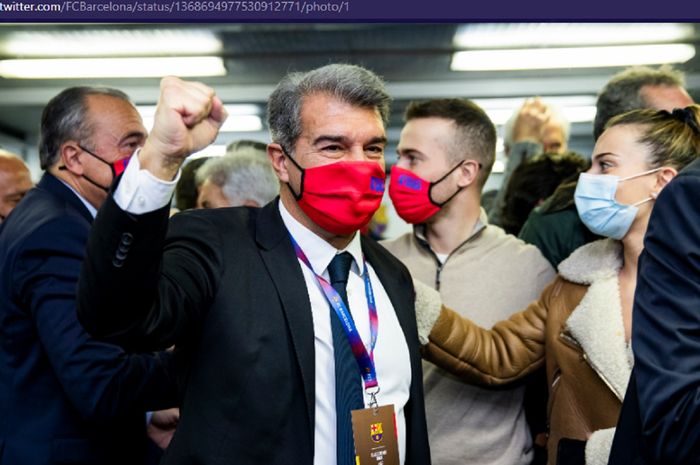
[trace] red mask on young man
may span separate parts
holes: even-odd
[[[461,186],[445,202],[437,203],[432,199],[431,192],[433,187],[445,179],[455,170],[463,164],[459,163],[438,180],[434,182],[427,181],[416,175],[411,171],[395,165],[392,167],[389,188],[389,194],[397,214],[406,222],[412,224],[419,224],[424,222],[434,215],[450,200],[462,190]]]
[[[380,163],[374,161],[338,162],[311,168],[302,168],[289,154],[288,157],[302,173],[300,190],[298,194],[290,187],[300,207],[309,218],[322,228],[334,234],[347,235],[357,231],[367,225],[379,207],[385,190],[385,173]]]

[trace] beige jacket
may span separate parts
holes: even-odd
[[[610,240],[602,240],[581,247],[559,266],[559,275],[544,291],[540,298],[521,312],[487,330],[449,310],[436,304],[436,296],[423,287],[419,291],[419,298],[431,302],[417,305],[420,336],[424,345],[424,357],[453,373],[472,382],[489,385],[500,385],[519,379],[546,362],[550,389],[549,410],[550,435],[548,440],[549,464],[556,464],[557,445],[560,438],[586,439],[586,465],[606,464],[614,432],[633,363],[631,350],[625,340],[619,292],[618,273],[622,263],[620,243]]]

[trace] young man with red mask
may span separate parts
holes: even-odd
[[[183,401],[179,426],[162,463],[354,465],[356,452],[365,464],[377,450],[364,446],[373,442],[385,464],[425,465],[430,463],[422,390],[422,375],[411,278],[406,268],[383,248],[357,233],[378,209],[384,190],[384,154],[389,98],[380,79],[368,70],[353,65],[330,65],[305,73],[292,73],[283,79],[269,98],[268,119],[273,141],[267,149],[280,183],[280,197],[262,208],[224,208],[180,213],[167,224],[168,204],[179,168],[186,156],[212,142],[226,115],[211,88],[173,78],[163,78],[155,125],[139,155],[134,157],[98,216],[91,237],[79,292],[81,322],[95,335],[130,347],[155,348],[176,344],[179,350]]]
[[[438,290],[445,304],[487,327],[516,311],[537,297],[554,275],[554,271],[538,250],[488,223],[485,213],[480,207],[481,192],[495,159],[496,130],[486,113],[472,102],[462,99],[442,99],[410,104],[405,113],[406,124],[403,129],[398,147],[399,160],[390,173],[389,193],[397,213],[406,221],[415,225],[413,232],[382,244],[408,267],[414,278]],[[531,440],[523,409],[523,386],[500,390],[489,390],[466,384],[426,361],[424,368],[426,409],[433,461],[442,465],[473,464],[526,465],[532,460]],[[488,307],[489,313],[479,312]]]

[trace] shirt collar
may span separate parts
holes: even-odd
[[[281,216],[286,228],[300,247],[304,252],[316,274],[328,277],[327,268],[334,256],[339,253],[348,252],[353,256],[353,264],[350,270],[361,277],[364,269],[363,265],[363,256],[361,246],[360,234],[356,233],[351,241],[345,249],[339,250],[334,247],[303,225],[291,215],[280,200],[278,203]]]
[[[480,214],[469,237],[454,250],[456,250],[469,241],[483,230],[488,224],[488,217],[483,207],[480,207]],[[413,229],[414,235],[422,244],[430,248],[426,235],[426,223],[415,224]]]
[[[63,180],[59,178],[56,178],[61,182],[73,192],[81,201],[85,206],[89,212],[93,219],[95,218],[97,213],[97,209],[93,206],[83,197],[71,186]]]

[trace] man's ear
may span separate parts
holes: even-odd
[[[651,196],[655,199],[661,191],[678,173],[676,169],[672,167],[664,167],[656,173],[656,182],[653,190]]]
[[[80,156],[81,150],[75,141],[66,141],[60,146],[59,153],[59,169],[64,169],[76,175],[82,175],[84,171],[84,167],[81,161]]]
[[[285,183],[289,182],[289,174],[287,168],[287,157],[280,144],[272,143],[267,145],[267,153],[273,168],[279,180]]]
[[[458,171],[460,174],[458,182],[459,187],[463,188],[476,183],[480,169],[479,163],[475,160],[464,160]]]

